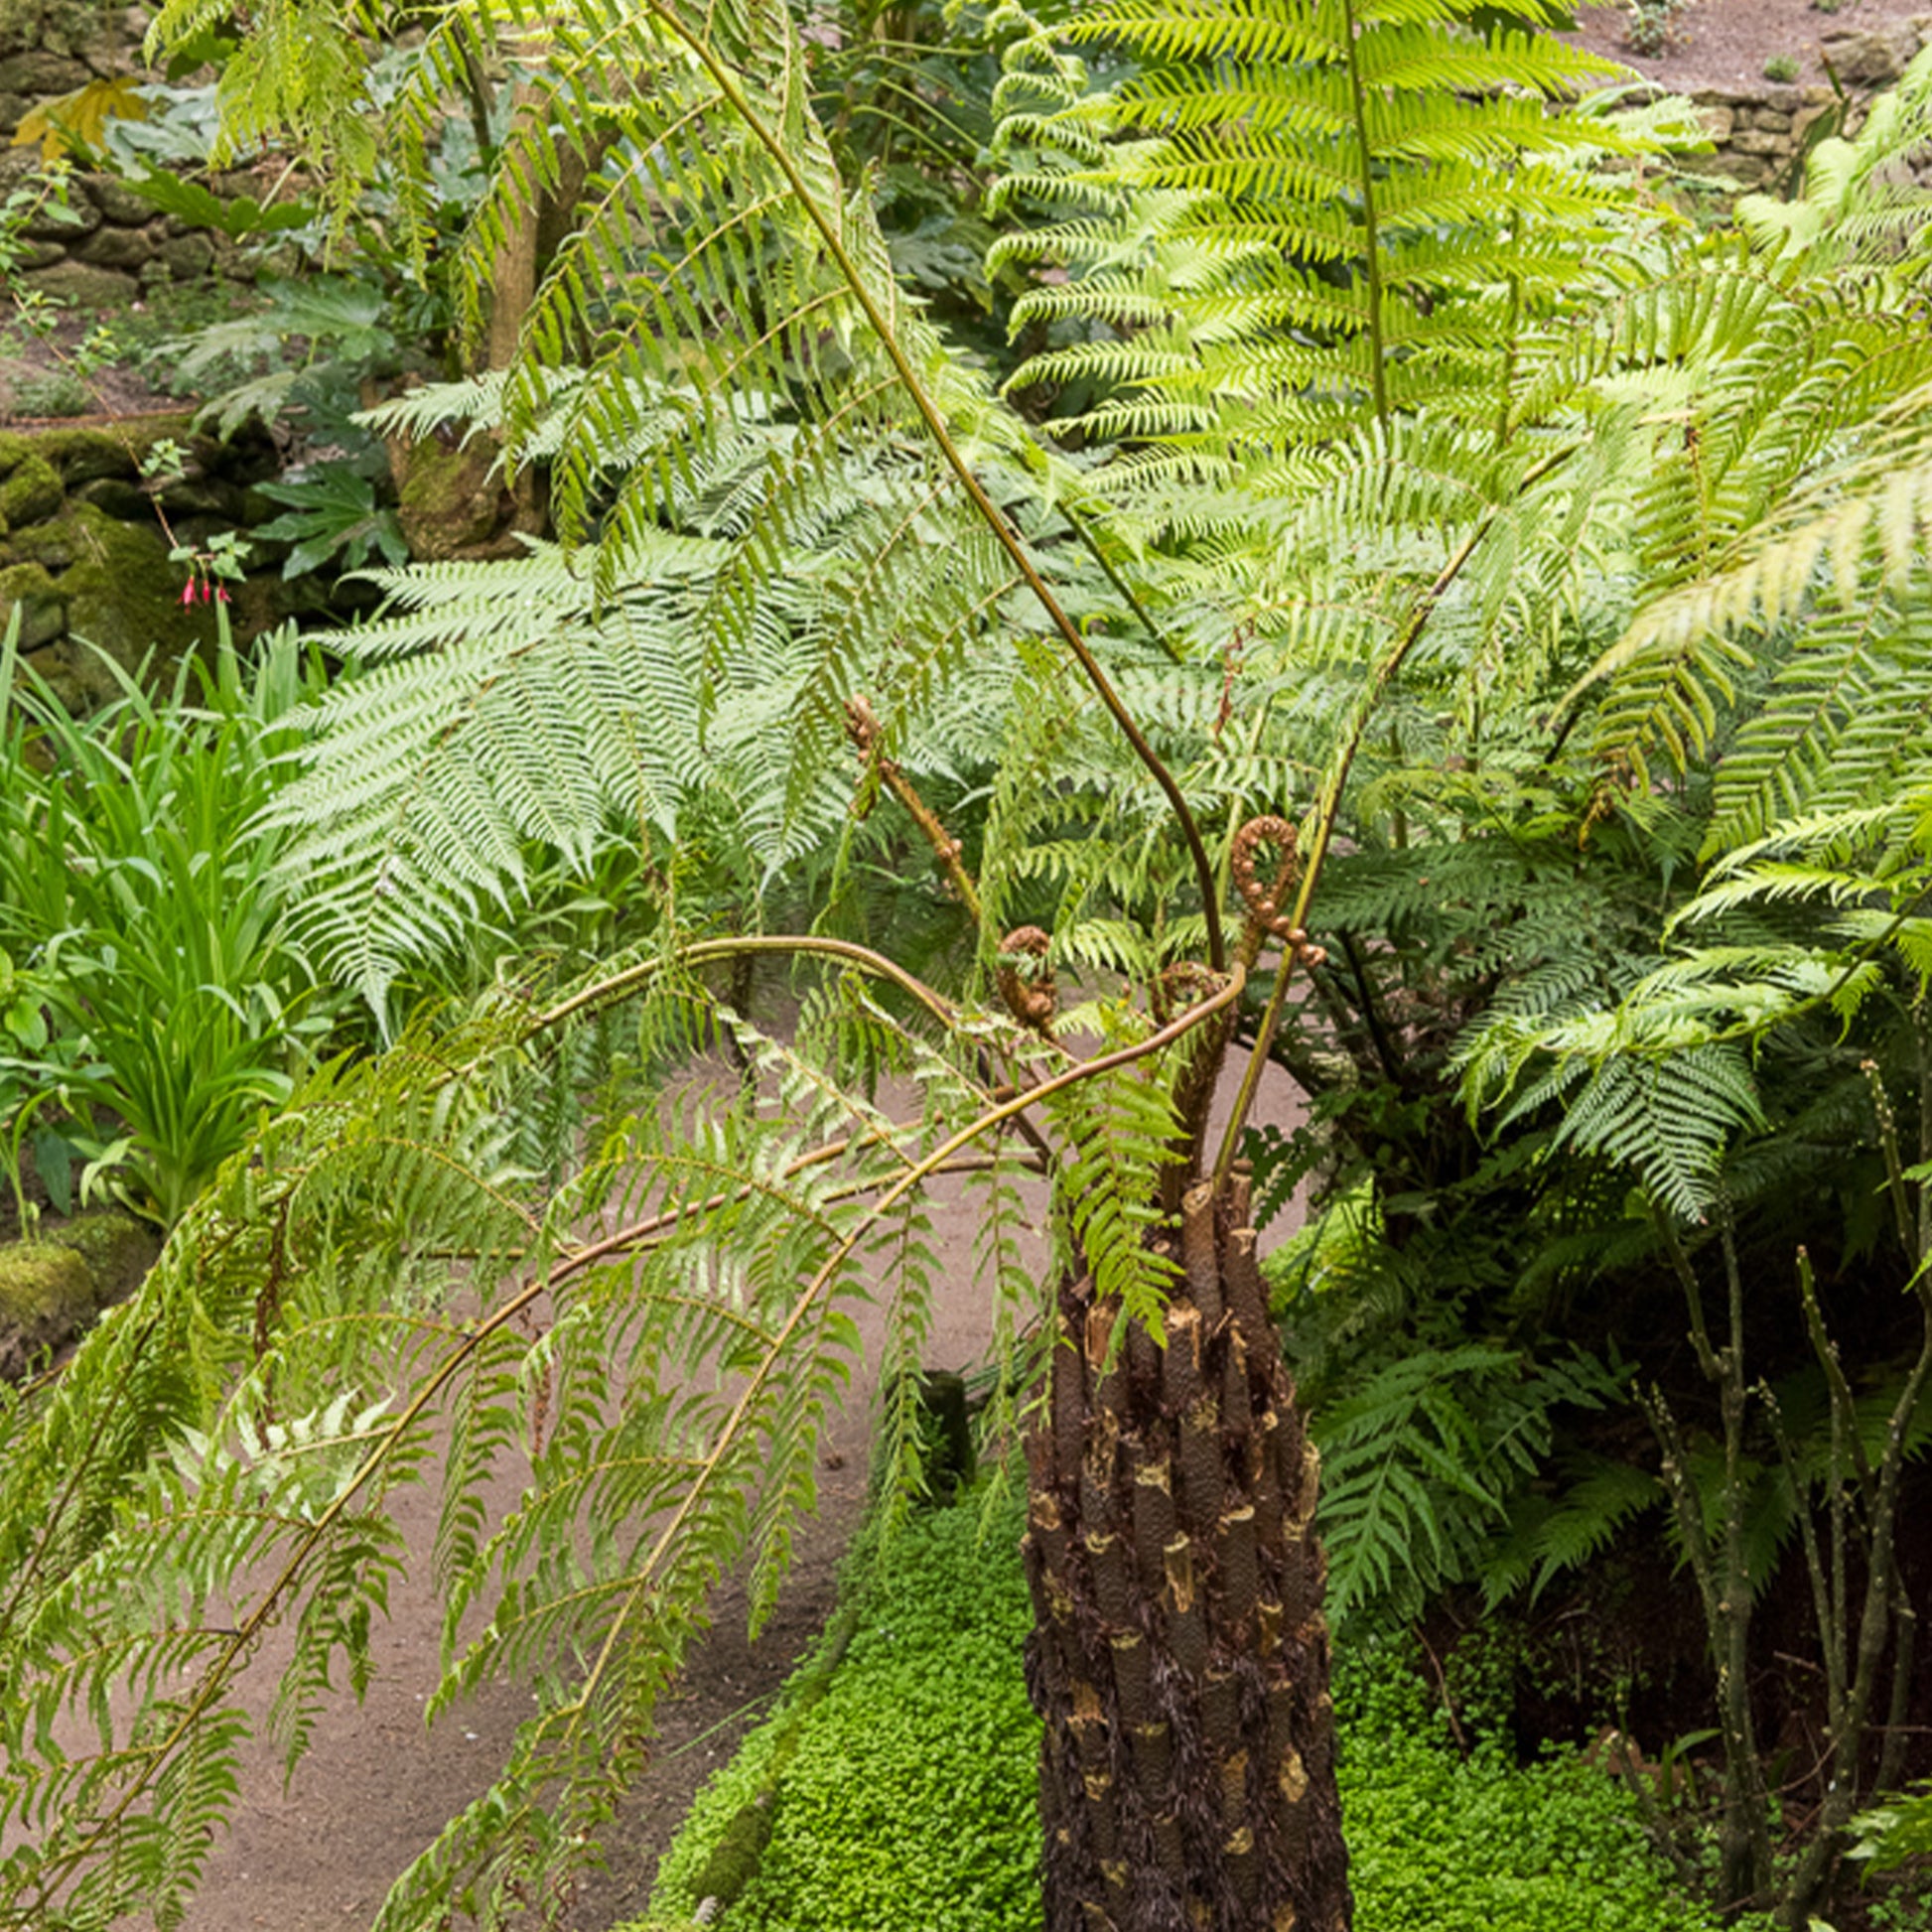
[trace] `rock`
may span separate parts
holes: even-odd
[[[420,560],[437,561],[509,555],[520,549],[512,533],[514,507],[494,468],[496,447],[481,435],[452,450],[433,436],[408,446],[391,446],[391,466],[398,469],[398,518],[413,555]]]
[[[40,1241],[7,1244],[0,1252],[0,1378],[19,1383],[79,1331],[95,1311],[91,1275],[83,1258],[68,1247]]]
[[[1738,155],[1776,156],[1788,152],[1793,144],[1788,134],[1776,133],[1753,128],[1738,131],[1733,134],[1729,147]]]
[[[24,652],[36,651],[64,634],[67,621],[65,601],[47,571],[37,563],[17,562],[0,569],[0,621],[8,621],[17,609],[20,617],[19,648]]]
[[[121,477],[105,477],[84,483],[73,492],[76,499],[95,504],[117,520],[131,522],[149,522],[154,516],[154,500],[132,482]]]
[[[1698,117],[1705,130],[1715,145],[1722,147],[1730,139],[1734,122],[1734,110],[1728,105],[1715,103],[1699,106]]]
[[[138,67],[142,36],[138,33],[131,40],[109,28],[74,49],[74,54],[96,76],[110,79]]]
[[[138,477],[142,460],[155,443],[170,438],[187,447],[191,441],[191,415],[184,411],[121,419],[111,429],[90,425],[45,429],[23,440],[56,467],[70,489],[77,484],[101,477]]]
[[[1791,130],[1793,123],[1793,113],[1781,109],[1768,107],[1757,110],[1753,122],[1758,129],[1772,132],[1785,133]]]
[[[31,51],[15,54],[0,61],[0,91],[37,96],[61,96],[83,88],[92,76],[83,63],[51,52]]]
[[[29,96],[10,93],[0,93],[0,131],[11,135],[35,104]]]
[[[1917,35],[1908,23],[1899,28],[1842,29],[1822,38],[1821,53],[1841,82],[1850,85],[1882,85],[1895,79],[1917,47]]]
[[[166,265],[176,279],[187,280],[194,279],[206,272],[213,258],[214,250],[212,240],[205,233],[189,233],[164,241],[155,251],[155,257]]]
[[[118,697],[121,688],[101,651],[86,642],[65,635],[28,657],[26,663],[47,683],[56,699],[71,713],[87,713]]]
[[[41,523],[57,515],[66,499],[61,476],[43,455],[34,454],[18,465],[0,487],[0,519],[8,529],[17,531],[23,526]]]
[[[159,238],[139,229],[104,225],[76,245],[71,252],[73,259],[115,269],[137,271],[156,255]]]
[[[158,526],[119,521],[98,504],[70,500],[61,521],[69,527],[77,561],[60,578],[60,590],[67,599],[69,635],[91,642],[130,670],[154,653],[169,662],[206,642],[214,633],[213,618],[202,607],[181,605],[183,572],[168,560],[169,545]]]
[[[22,282],[54,299],[69,302],[82,310],[123,308],[136,299],[140,290],[133,276],[115,270],[69,259],[23,275]]]
[[[163,507],[174,519],[212,518],[229,527],[242,525],[246,519],[244,492],[234,484],[204,477],[188,478],[167,484],[161,491],[160,499]]]
[[[31,238],[69,244],[90,233],[102,223],[102,213],[78,182],[69,181],[65,197],[49,197],[23,224],[21,231]]]
[[[99,1311],[134,1293],[159,1255],[160,1239],[154,1230],[116,1210],[79,1215],[41,1240],[0,1245],[0,1377],[18,1383],[46,1357],[71,1340]]]
[[[17,559],[34,563],[57,576],[70,567],[77,559],[72,540],[63,521],[33,525],[13,533],[6,545],[7,553]]]
[[[111,176],[88,176],[86,180],[87,189],[107,220],[123,226],[143,226],[157,217],[155,206],[125,183]]]

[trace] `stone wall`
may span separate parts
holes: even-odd
[[[66,204],[74,220],[60,220],[50,211],[36,216],[24,228],[23,268],[18,278],[25,286],[86,311],[123,306],[157,283],[203,279],[212,274],[239,281],[253,280],[256,265],[223,236],[188,230],[179,220],[159,214],[154,207],[113,177],[70,176]],[[0,198],[40,164],[38,149],[0,149]],[[226,183],[230,194],[259,193],[259,184],[245,175]]]
[[[44,213],[26,225],[22,280],[28,286],[85,309],[123,305],[157,282],[198,279],[210,274],[252,280],[253,267],[226,238],[189,230],[111,177],[72,176],[68,197],[72,222]],[[91,80],[137,71],[149,13],[139,6],[122,9],[69,6],[12,22],[0,17],[0,137],[10,138],[28,112],[39,103],[76,92]],[[9,148],[0,140],[0,198],[41,163],[39,146]],[[261,183],[239,173],[210,183],[216,195],[260,194]],[[32,34],[30,45],[9,47],[7,40]]]
[[[1829,85],[1778,85],[1766,81],[1746,90],[1703,89],[1693,93],[1717,148],[1712,155],[1692,158],[1693,170],[1749,190],[1778,190],[1791,178],[1821,119],[1838,114],[1840,95]],[[1865,101],[1894,83],[1912,58],[1932,41],[1932,11],[1867,29],[1851,28],[1824,35],[1821,45],[1849,99],[1845,125],[1827,132],[1857,133]],[[1932,180],[1932,165],[1921,176]]]
[[[223,444],[192,434],[187,414],[176,414],[0,434],[0,621],[18,609],[20,654],[69,704],[82,707],[112,693],[115,681],[89,644],[131,669],[154,651],[166,662],[212,639],[214,621],[207,606],[182,604],[183,569],[169,560],[171,540],[205,545],[216,531],[247,527],[277,512],[251,485],[273,474],[276,453],[264,437]],[[294,591],[271,574],[234,586],[231,618],[238,635],[253,635],[290,613]],[[185,457],[185,476],[153,491],[140,481],[141,460],[163,438],[177,442]]]

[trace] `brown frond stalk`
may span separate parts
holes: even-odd
[[[932,808],[928,806],[897,762],[880,749],[882,727],[868,700],[861,696],[849,699],[845,707],[848,732],[867,770],[875,772],[909,815],[927,841],[959,899],[976,922],[982,917],[982,905],[975,882],[963,863],[961,842],[950,835]]]

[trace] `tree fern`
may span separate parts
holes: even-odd
[[[1187,8],[1122,4],[1080,17],[1077,38],[1119,44],[1146,62],[1105,92],[1080,93],[1063,69],[1022,66],[1008,89],[1011,133],[1035,141],[1069,136],[1062,167],[1018,178],[1013,187],[1077,209],[1062,225],[1003,243],[1005,253],[1070,260],[1080,272],[1068,285],[1025,298],[1019,316],[1078,316],[1107,323],[1116,340],[1044,354],[1020,372],[1015,383],[1099,374],[1126,393],[1089,414],[1089,430],[1190,444],[1206,463],[1326,436],[1369,410],[1381,424],[1426,403],[1508,424],[1514,408],[1502,345],[1573,279],[1585,248],[1608,240],[1626,205],[1616,188],[1570,164],[1625,145],[1608,121],[1548,110],[1614,71],[1595,58],[1518,27],[1476,26],[1463,6],[1261,4]]]

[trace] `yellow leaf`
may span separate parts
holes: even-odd
[[[44,160],[52,161],[65,156],[75,143],[88,149],[98,147],[109,119],[146,119],[149,105],[139,91],[140,82],[130,73],[107,78],[95,77],[78,90],[38,104],[21,120],[11,140],[16,147],[40,141]]]

